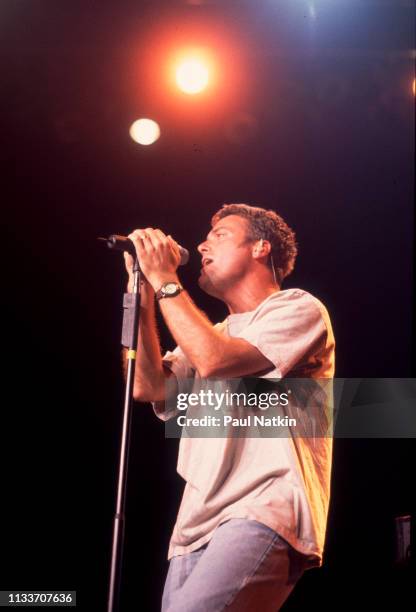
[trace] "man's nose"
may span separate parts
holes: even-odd
[[[206,253],[208,249],[207,241],[205,241],[198,245],[197,250],[202,254]]]

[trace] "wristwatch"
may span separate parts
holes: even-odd
[[[165,282],[161,287],[156,293],[156,299],[159,300],[163,298],[174,297],[183,291],[183,287],[179,284],[175,282],[171,281],[172,282]]]

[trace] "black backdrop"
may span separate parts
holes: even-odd
[[[101,2],[2,1],[0,24],[2,44],[2,186],[4,322],[3,362],[1,552],[1,589],[76,589],[81,610],[105,610],[123,389],[120,365],[121,296],[125,282],[121,256],[101,251],[95,237],[146,226],[161,227],[192,251],[191,262],[180,276],[196,301],[215,321],[226,315],[223,306],[203,294],[196,283],[200,263],[195,248],[207,232],[210,217],[223,202],[242,201],[276,209],[295,228],[300,246],[298,265],[285,287],[300,286],[317,295],[329,308],[337,341],[337,375],[344,377],[407,377],[415,374],[411,367],[414,158],[414,3],[405,1],[273,2]],[[401,610],[396,590],[405,584],[401,573],[393,568],[395,515],[410,513],[414,443],[410,440],[335,440],[332,502],[324,567],[306,574],[286,608],[300,610],[314,602],[327,609],[392,597]],[[148,406],[136,405],[134,410],[123,590],[123,610],[157,610],[167,566],[165,556],[183,485],[176,473],[177,440],[165,440],[163,428]],[[215,48],[223,70],[216,93],[191,100],[174,92],[159,75],[164,53],[191,40]],[[152,147],[139,147],[127,135],[131,121],[143,115],[158,119],[163,137]],[[162,328],[162,344],[171,349],[173,341]]]

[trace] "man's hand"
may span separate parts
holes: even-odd
[[[158,291],[164,282],[171,281],[179,282],[176,271],[180,261],[180,252],[177,244],[170,236],[166,236],[161,230],[150,228],[135,230],[128,236],[133,243],[135,247],[140,267],[143,274],[152,287],[154,291]],[[126,266],[130,280],[132,277],[133,258],[125,255]]]

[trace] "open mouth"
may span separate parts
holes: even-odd
[[[209,258],[204,258],[202,261],[202,267],[204,268],[210,264],[211,264],[213,260]]]

